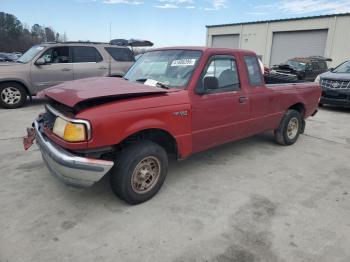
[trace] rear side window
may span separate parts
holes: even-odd
[[[72,47],[72,51],[73,63],[77,63],[96,62],[100,62],[103,60],[99,52],[93,47]]]
[[[134,62],[135,60],[134,56],[130,49],[126,48],[120,48],[110,47],[106,47],[105,50],[112,56],[114,60],[121,62]]]
[[[255,86],[263,85],[261,84],[263,83],[262,78],[261,69],[257,59],[255,56],[244,56],[244,58],[247,69],[249,80],[250,85]]]

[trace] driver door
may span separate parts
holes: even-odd
[[[244,129],[246,125],[246,121],[249,117],[249,101],[245,93],[245,90],[241,88],[241,85],[235,58],[227,55],[212,56],[202,74],[192,99],[192,125],[193,131],[192,135],[193,141],[193,151],[196,152],[237,139],[244,133]]]
[[[68,81],[73,80],[73,66],[71,62],[70,49],[68,46],[60,46],[51,48],[45,51],[41,57],[44,58],[46,63],[43,65],[36,65],[34,62],[31,67],[31,77],[33,85],[35,89],[36,93],[46,88]]]

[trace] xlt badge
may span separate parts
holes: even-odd
[[[188,111],[187,110],[183,111],[180,111],[172,113],[176,116],[182,116],[180,117],[188,116]]]

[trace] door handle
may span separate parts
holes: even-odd
[[[239,98],[239,103],[246,103],[248,99],[247,97],[242,96],[240,97]]]
[[[61,70],[63,71],[71,71],[73,69],[65,68],[63,69]]]
[[[108,69],[107,67],[106,67],[102,66],[97,69],[103,70]]]

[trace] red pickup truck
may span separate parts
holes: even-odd
[[[221,144],[244,138],[269,130],[274,130],[275,139],[279,144],[290,145],[296,142],[300,133],[304,131],[306,118],[316,113],[321,91],[319,84],[312,83],[265,85],[256,54],[250,51],[227,49],[192,47],[176,47],[153,50],[145,54],[136,62],[122,79],[114,78],[92,78],[68,82],[45,90],[43,94],[48,100],[46,111],[35,120],[24,141],[25,148],[29,147],[35,138],[45,161],[50,171],[68,184],[78,186],[90,186],[102,178],[105,174],[109,174],[111,186],[116,195],[128,203],[137,204],[148,200],[155,195],[162,185],[166,177],[169,157],[183,159],[193,154]]]

